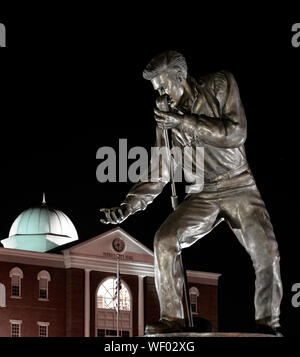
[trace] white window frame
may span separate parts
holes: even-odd
[[[196,311],[193,311],[193,315],[194,313],[195,315],[198,314],[198,301],[197,301],[199,296],[199,292],[198,288],[194,287],[191,287],[189,290],[189,294],[190,300],[191,302],[191,295],[195,295],[196,297]]]
[[[37,276],[37,280],[39,281],[38,298],[39,301],[49,301],[49,282],[51,281],[51,277],[48,271],[44,270],[43,270],[39,272]],[[40,283],[42,279],[47,281],[47,285],[46,289],[47,297],[45,298],[40,297],[40,293],[41,289],[40,285],[41,285]]]
[[[49,335],[49,327],[50,323],[48,322],[39,321],[37,322],[38,328],[38,337],[48,337]],[[46,327],[46,336],[41,336],[40,333],[40,327]]]
[[[11,290],[10,288],[11,294],[11,298],[21,299],[22,297],[22,286],[23,272],[20,268],[16,267],[15,267],[10,270],[9,276],[11,279]],[[14,295],[12,294],[12,290],[13,284],[12,283],[13,277],[18,277],[19,279],[19,295]]]
[[[19,337],[23,336],[21,334],[21,326],[23,321],[21,320],[8,320],[10,321],[11,329],[11,337]],[[13,325],[19,325],[19,336],[13,336],[12,329],[13,329]]]

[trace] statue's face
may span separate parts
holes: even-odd
[[[151,81],[155,91],[156,89],[159,93],[161,95],[167,94],[170,98],[171,102],[171,107],[176,107],[179,103],[182,96],[184,92],[184,88],[182,83],[183,81],[180,76],[176,75],[176,73],[171,73],[163,72],[151,80]]]

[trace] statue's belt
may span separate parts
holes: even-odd
[[[228,179],[230,179],[243,173],[247,170],[250,174],[250,169],[247,163],[244,165],[238,168],[227,172],[212,179],[209,179],[205,178],[205,183],[212,183],[223,180]]]

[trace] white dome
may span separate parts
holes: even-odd
[[[55,209],[51,209],[45,205],[40,206],[42,207],[36,207],[30,208],[22,212],[15,220],[12,225],[9,233],[9,237],[17,235],[25,235],[46,234],[67,237],[72,238],[72,240],[78,240],[78,235],[76,230],[72,222],[67,215],[60,211]]]

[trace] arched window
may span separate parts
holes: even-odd
[[[6,307],[6,290],[4,284],[0,283],[0,307]]]
[[[116,309],[117,305],[117,286],[115,278],[111,277],[112,278],[105,279],[99,286],[96,293],[96,336],[117,336],[117,330],[119,327],[119,336],[132,336],[132,300],[130,290],[126,283],[122,279],[119,294],[119,321],[117,321],[117,313]]]
[[[48,300],[49,298],[48,284],[51,280],[51,276],[50,275],[47,271],[43,270],[38,273],[37,278],[39,282],[39,300]]]
[[[9,275],[11,279],[11,297],[12,297],[16,298],[21,297],[21,280],[23,277],[23,273],[21,269],[17,267],[16,267],[12,269],[11,270],[9,274]]]
[[[192,311],[193,313],[197,313],[198,312],[197,303],[197,299],[199,296],[199,290],[195,287],[193,287],[189,289],[190,300],[191,304]]]

